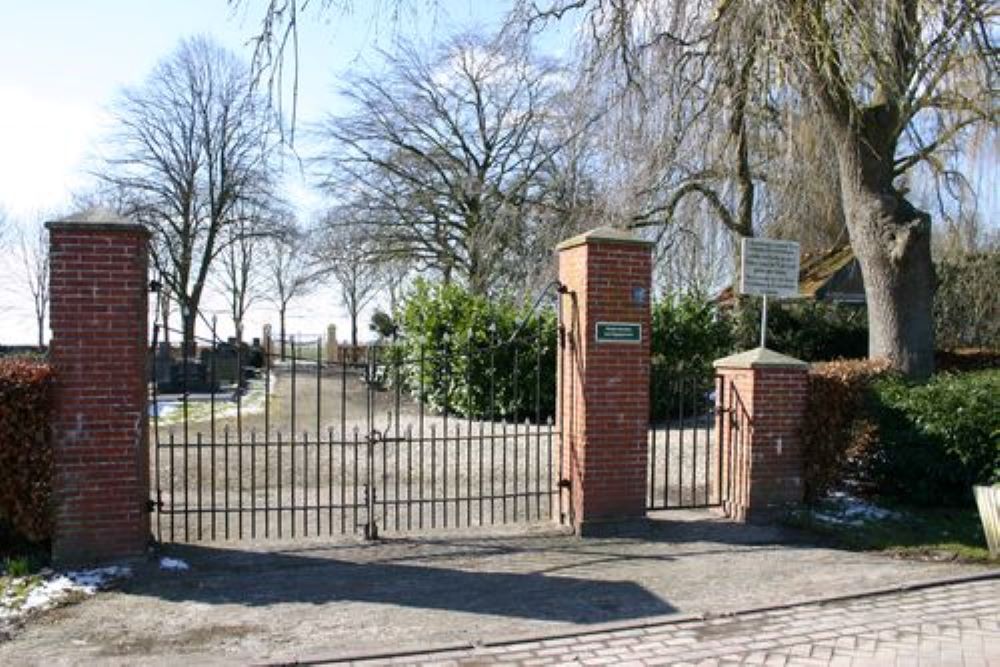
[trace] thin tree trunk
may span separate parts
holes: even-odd
[[[44,346],[44,324],[45,318],[44,314],[40,314],[42,315],[37,316],[37,338],[38,346],[39,350],[42,350]]]
[[[280,342],[280,357],[283,362],[286,358],[286,307],[282,306],[279,310]]]
[[[188,307],[186,314],[182,314],[183,342],[184,355],[189,357],[196,354],[195,332],[196,322],[196,313],[193,308]]]

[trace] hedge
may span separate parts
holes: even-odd
[[[1000,413],[995,404],[1000,393],[1000,370],[939,374],[922,383],[912,383],[889,371],[886,364],[869,361],[844,361],[814,365],[810,373],[808,407],[803,430],[806,499],[813,502],[838,486],[850,485],[855,492],[885,497],[909,504],[944,506],[971,505],[971,485],[1000,482]]]
[[[454,284],[444,284],[418,280],[405,299],[398,316],[399,334],[395,352],[402,382],[411,394],[421,396],[432,408],[470,417],[520,420],[553,417],[555,412],[557,320],[554,309],[545,307],[533,312],[529,306],[502,299],[493,300]]]
[[[988,370],[968,373],[940,374],[921,384],[911,384],[899,378],[885,378],[874,385],[871,409],[877,419],[879,443],[878,455],[871,461],[871,474],[881,493],[918,504],[958,506],[972,504],[971,485],[1000,483],[1000,412],[997,401],[1000,394],[1000,370]]]
[[[871,421],[864,412],[873,382],[889,373],[889,363],[881,360],[845,360],[814,364],[809,371],[807,407],[802,432],[804,467],[804,487],[806,500],[812,502],[820,499],[847,479],[862,483],[864,476],[862,469],[872,452],[876,436]]]
[[[0,547],[14,540],[41,542],[51,537],[52,521],[50,508],[53,465],[49,422],[52,397],[53,371],[49,365],[41,361],[22,358],[2,358],[0,362]]]

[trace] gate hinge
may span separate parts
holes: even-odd
[[[159,511],[163,509],[164,505],[162,500],[162,496],[161,491],[157,490],[157,499],[149,499],[145,502],[144,507],[145,511],[151,513],[155,511]]]
[[[571,489],[571,479],[559,479],[557,486],[561,489]]]

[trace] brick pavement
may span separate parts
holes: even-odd
[[[740,665],[915,665],[1000,666],[1000,577],[983,580],[939,585],[913,590],[813,603],[706,619],[695,619],[462,650],[357,661],[353,664],[416,664],[440,666],[505,665]]]

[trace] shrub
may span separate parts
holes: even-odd
[[[874,444],[872,424],[861,412],[867,403],[870,387],[875,380],[889,373],[889,364],[881,360],[850,360],[814,364],[810,370],[807,408],[802,435],[804,458],[804,484],[806,499],[811,502],[822,498],[845,478],[857,479],[863,473],[857,467],[867,460]]]
[[[879,451],[871,463],[873,476],[881,492],[919,504],[964,505],[972,502],[971,487],[974,483],[990,484],[1000,481],[1000,412],[997,408],[997,398],[1000,394],[1000,370],[988,370],[962,374],[941,374],[922,384],[910,384],[899,378],[884,379],[876,384],[872,404],[879,431]]]
[[[400,364],[402,382],[410,392],[419,395],[433,407],[465,416],[521,419],[553,416],[555,408],[556,344],[557,329],[555,311],[548,307],[535,312],[506,299],[493,300],[454,284],[434,284],[420,280],[404,301],[399,316],[400,336],[396,348],[396,363]]]
[[[49,422],[53,374],[50,366],[39,361],[20,358],[0,358],[0,540],[7,542],[17,539],[39,542],[50,538],[52,526],[50,507],[53,469]]]
[[[865,309],[857,306],[827,303],[809,300],[769,304],[767,343],[768,348],[808,362],[818,362],[839,359],[858,359],[868,355],[868,329]],[[750,349],[759,346],[761,300],[743,297],[732,311],[734,343],[738,349]]]
[[[708,407],[707,395],[713,389],[714,377],[712,362],[730,352],[733,346],[732,333],[729,321],[718,314],[713,303],[696,295],[685,295],[663,301],[655,305],[652,310],[651,355],[652,376],[651,381],[651,409],[653,418],[666,418],[680,414],[681,410],[687,415],[700,413]]]
[[[934,301],[935,336],[938,346],[947,349],[961,347],[981,347],[995,350],[1000,349],[1000,300],[996,288],[1000,281],[1000,249],[987,252],[970,254],[940,261],[935,265],[938,283]]]

